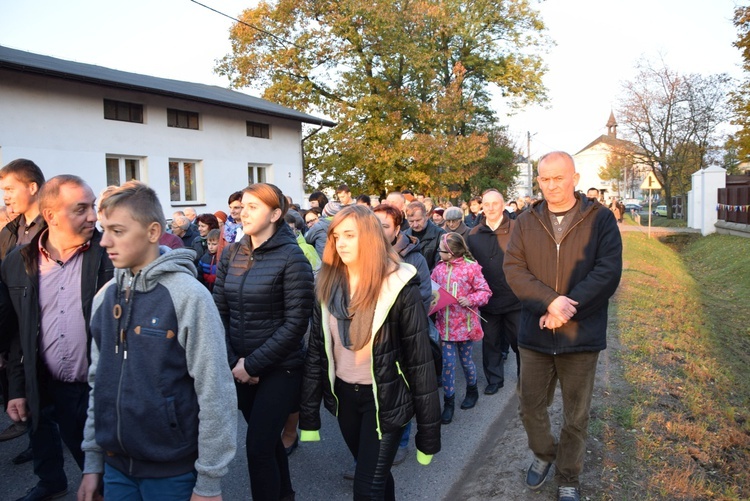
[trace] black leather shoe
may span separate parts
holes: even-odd
[[[488,385],[487,385],[484,391],[485,396],[486,395],[492,395],[496,394],[499,390],[499,389],[503,387],[504,383],[492,383]]]
[[[68,491],[67,486],[61,490],[50,489],[38,484],[36,486],[29,490],[25,496],[16,500],[17,501],[46,501],[60,498],[66,495]]]
[[[0,442],[5,441],[11,440],[19,437],[23,435],[27,432],[28,428],[28,423],[20,422],[18,423],[13,423],[0,434]]]
[[[12,459],[13,464],[18,465],[23,464],[32,460],[33,458],[33,451],[31,447],[29,447],[23,451]]]

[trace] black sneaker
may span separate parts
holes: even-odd
[[[530,489],[535,490],[539,489],[544,482],[551,467],[551,463],[549,462],[543,461],[535,457],[527,472],[526,480],[526,484]]]
[[[558,495],[557,497],[558,501],[580,501],[580,493],[576,487],[566,486],[565,487],[561,486],[562,487],[558,487]]]

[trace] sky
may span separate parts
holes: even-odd
[[[732,20],[736,0],[549,0],[542,2],[531,0],[547,25],[547,35],[555,44],[544,57],[548,70],[543,80],[548,90],[549,101],[545,106],[530,106],[509,116],[501,97],[492,101],[498,115],[498,125],[505,125],[523,153],[527,153],[527,134],[531,133],[531,159],[552,150],[563,150],[574,154],[605,132],[610,111],[616,111],[622,83],[634,77],[636,63],[640,57],[662,58],[670,68],[682,73],[725,73],[742,78],[740,52],[732,45],[737,36]],[[233,21],[188,0],[0,0],[0,45],[45,55],[142,74],[227,87],[229,80],[214,73],[216,61],[231,51],[228,35]],[[200,0],[204,4],[233,16],[254,4],[255,0]],[[626,133],[620,128],[618,138]]]

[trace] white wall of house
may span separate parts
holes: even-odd
[[[248,163],[266,168],[266,181],[273,183],[299,203],[304,197],[302,173],[301,124],[297,121],[267,116],[183,99],[166,97],[139,91],[124,90],[54,78],[0,70],[0,167],[17,158],[29,158],[39,165],[47,178],[64,173],[76,174],[84,178],[97,194],[107,186],[106,158],[110,156],[140,159],[141,179],[156,190],[167,217],[183,207],[194,206],[198,213],[227,209],[227,196],[248,185]],[[180,203],[170,201],[169,162],[176,160],[198,162],[196,201]],[[144,124],[104,119],[103,102],[104,98],[144,105]],[[199,113],[199,130],[167,127],[167,107]],[[248,137],[245,129],[248,120],[270,125],[270,139]]]
[[[601,180],[599,176],[599,169],[606,166],[608,156],[612,149],[604,143],[599,143],[588,149],[584,150],[573,156],[575,162],[576,170],[579,174],[580,178],[577,189],[585,193],[589,188],[594,187],[600,190],[606,190],[609,196],[613,195],[620,195],[615,190],[613,193],[612,182],[606,182]]]

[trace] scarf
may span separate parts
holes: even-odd
[[[353,351],[360,351],[368,342],[370,337],[374,314],[374,307],[366,310],[350,312],[349,305],[349,291],[348,284],[345,282],[339,286],[334,287],[328,306],[330,313],[336,318],[341,342],[346,349]]]

